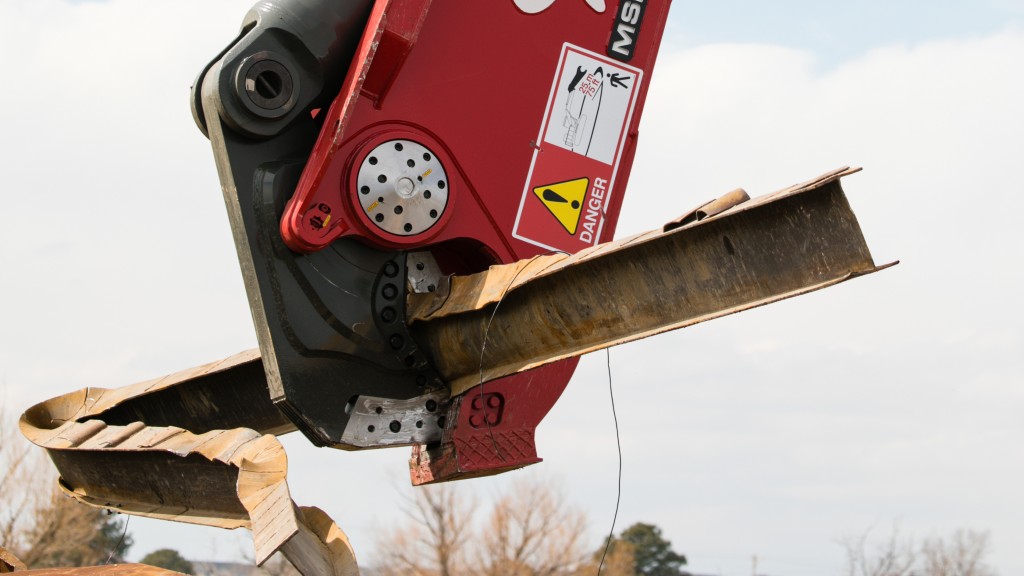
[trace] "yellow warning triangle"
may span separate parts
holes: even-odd
[[[534,188],[533,192],[548,210],[570,235],[575,235],[582,211],[583,202],[589,187],[589,178],[580,178],[572,180]]]

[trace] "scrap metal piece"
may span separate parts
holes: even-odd
[[[16,571],[23,571],[27,569],[26,565],[12,553],[0,546],[0,573],[8,573]]]
[[[750,197],[744,189],[738,188],[718,198],[708,202],[702,205],[688,213],[668,223],[663,226],[663,231],[668,232],[692,223],[698,221],[717,215],[733,207],[743,203],[749,201]]]
[[[551,363],[813,291],[880,269],[874,262],[838,180],[860,169],[842,168],[811,181],[737,205],[714,216],[690,222],[668,232],[655,231],[587,249],[573,255],[555,254],[501,266],[470,276],[456,276],[434,294],[409,294],[407,320],[415,337],[428,350],[443,379],[451,385],[453,397],[483,382]]]
[[[46,449],[61,475],[60,488],[69,496],[87,505],[136,515],[232,529],[241,527],[252,528],[257,562],[261,564],[279,550],[307,576],[338,576],[358,573],[354,555],[343,534],[321,511],[298,507],[292,502],[287,484],[287,457],[276,437],[249,428],[209,429],[210,424],[235,422],[249,414],[251,423],[278,434],[294,430],[275,409],[269,399],[257,351],[249,351],[221,361],[116,390],[89,388],[52,399],[30,408],[20,419],[21,432],[35,444]],[[176,426],[160,424],[175,420],[207,431],[197,434]]]
[[[181,576],[179,572],[143,564],[117,564],[110,565],[83,567],[49,568],[26,570],[22,569],[18,573],[27,576]]]

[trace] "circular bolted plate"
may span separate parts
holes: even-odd
[[[367,217],[380,229],[391,234],[401,236],[412,236],[425,232],[436,224],[447,207],[449,195],[449,183],[445,169],[434,153],[423,145],[407,139],[397,139],[385,142],[375,147],[363,159],[358,170],[356,195]]]

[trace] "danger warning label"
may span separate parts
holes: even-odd
[[[600,242],[606,213],[642,76],[641,70],[570,44],[565,43],[554,79],[528,177],[524,189],[513,233],[514,237],[549,250],[573,252]]]
[[[533,192],[570,235],[575,235],[582,211],[583,202],[589,185],[589,178],[580,178],[573,180],[534,188]]]

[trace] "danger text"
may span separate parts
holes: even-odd
[[[603,220],[603,210],[608,181],[601,178],[595,178],[593,187],[591,189],[589,198],[585,206],[586,210],[583,216],[582,229],[579,236],[581,241],[591,244],[595,243],[595,238],[600,234],[601,224]]]

